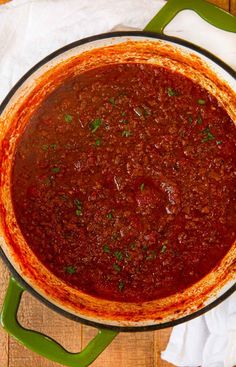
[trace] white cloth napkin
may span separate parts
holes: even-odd
[[[166,350],[161,355],[163,359],[178,366],[183,366],[194,367],[198,366],[207,367],[231,367],[236,366],[236,292],[231,297],[204,315],[186,323],[174,327]]]
[[[121,24],[127,26],[142,29],[165,3],[163,0],[98,0],[94,1],[82,0],[14,0],[0,7],[0,102],[23,74],[31,67],[41,59],[58,48],[81,38],[105,32]],[[179,366],[230,367],[236,365],[236,293],[233,296],[216,308],[203,316],[174,328],[166,351],[162,353],[162,358],[167,360]],[[219,30],[203,21],[200,17],[191,11],[183,11],[166,28],[165,33],[183,38],[202,46],[218,56],[236,70],[236,34]]]

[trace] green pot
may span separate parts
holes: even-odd
[[[172,326],[198,316],[216,305],[234,292],[236,288],[235,279],[231,278],[219,291],[214,297],[212,295],[196,312],[192,311],[184,314],[180,317],[176,317],[164,319],[160,322],[155,321],[151,322],[131,322],[127,321],[126,323],[111,322],[97,318],[84,317],[59,306],[42,294],[24,277],[20,269],[12,260],[5,243],[0,252],[2,257],[8,266],[12,274],[1,313],[1,323],[8,333],[14,337],[21,343],[35,352],[47,358],[66,366],[75,367],[84,367],[90,365],[99,355],[112,341],[119,331],[140,331],[153,330]],[[16,96],[18,91],[37,70],[53,61],[59,56],[67,52],[76,48],[84,47],[88,44],[92,45],[97,43],[109,45],[110,40],[116,39],[119,42],[128,38],[133,40],[140,39],[162,40],[164,42],[174,44],[180,47],[187,48],[196,53],[209,60],[223,70],[230,80],[236,79],[235,72],[222,62],[206,51],[185,41],[176,38],[163,35],[164,27],[175,17],[177,13],[185,9],[190,9],[194,11],[209,23],[221,29],[232,32],[236,32],[236,18],[215,6],[202,0],[169,0],[156,16],[148,23],[143,32],[115,32],[87,38],[66,46],[50,55],[40,62],[27,73],[13,88],[3,102],[0,108],[0,112],[3,114],[8,105]],[[20,325],[17,319],[17,314],[22,294],[26,290],[30,292],[50,307],[68,317],[81,322],[94,326],[98,328],[98,333],[94,339],[90,342],[84,350],[79,353],[71,353],[67,351],[53,339],[35,331],[26,329]]]

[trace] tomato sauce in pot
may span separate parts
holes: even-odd
[[[130,63],[108,65],[88,71],[66,80],[44,100],[33,114],[17,144],[12,171],[12,198],[17,222],[28,244],[39,259],[52,273],[70,285],[86,293],[100,298],[128,302],[143,302],[169,296],[194,284],[218,265],[235,240],[236,204],[235,174],[236,170],[235,125],[226,112],[212,95],[183,75],[155,65]]]

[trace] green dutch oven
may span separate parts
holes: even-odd
[[[1,313],[1,322],[6,331],[29,349],[51,360],[70,367],[85,367],[92,363],[116,336],[118,332],[143,331],[153,330],[172,326],[189,320],[202,314],[218,304],[235,291],[235,243],[216,274],[211,275],[209,282],[219,283],[204,296],[201,302],[186,303],[187,306],[180,306],[176,300],[172,300],[172,309],[168,303],[151,302],[147,305],[119,305],[119,310],[112,304],[97,300],[97,304],[91,302],[89,311],[69,304],[70,299],[66,304],[61,301],[55,293],[49,291],[53,285],[49,279],[47,284],[48,292],[24,270],[23,261],[27,261],[27,255],[25,251],[21,265],[13,255],[14,249],[10,248],[10,240],[11,234],[7,225],[10,208],[4,201],[4,194],[7,189],[4,174],[5,166],[2,158],[1,167],[1,181],[4,187],[0,193],[0,212],[2,219],[3,235],[4,239],[1,243],[1,256],[9,268],[12,274]],[[143,31],[133,32],[116,32],[99,35],[78,41],[64,47],[53,53],[34,66],[13,88],[3,102],[0,108],[3,130],[7,128],[7,123],[5,119],[11,107],[23,92],[27,94],[27,86],[32,89],[33,81],[59,62],[70,57],[95,48],[118,45],[131,39],[133,46],[136,42],[145,41],[154,43],[159,47],[168,45],[171,49],[177,49],[179,53],[187,54],[187,58],[197,58],[201,60],[222,80],[229,85],[229,94],[236,91],[236,73],[229,67],[210,53],[186,41],[173,37],[163,35],[163,31],[169,22],[181,11],[185,9],[191,9],[209,23],[223,30],[236,32],[236,18],[215,6],[202,0],[169,0],[161,10],[150,22]],[[51,308],[69,318],[96,327],[98,332],[94,339],[80,353],[71,353],[66,350],[54,340],[38,332],[26,329],[20,325],[17,319],[17,313],[23,291],[28,291]],[[197,299],[201,300],[201,286],[194,290]],[[178,295],[178,301],[184,299],[182,295]],[[54,287],[58,285],[54,278]],[[2,144],[4,133],[0,138]],[[118,316],[114,317],[116,311]],[[9,153],[4,151],[5,155]]]

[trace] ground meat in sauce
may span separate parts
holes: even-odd
[[[134,64],[109,65],[89,71],[66,81],[47,98],[33,115],[20,139],[16,150],[12,173],[12,195],[17,221],[26,240],[41,262],[57,276],[72,286],[97,297],[122,301],[147,301],[174,294],[193,284],[212,270],[227,252],[235,239],[236,206],[235,201],[235,152],[235,126],[225,111],[209,93],[186,77],[152,65]]]

